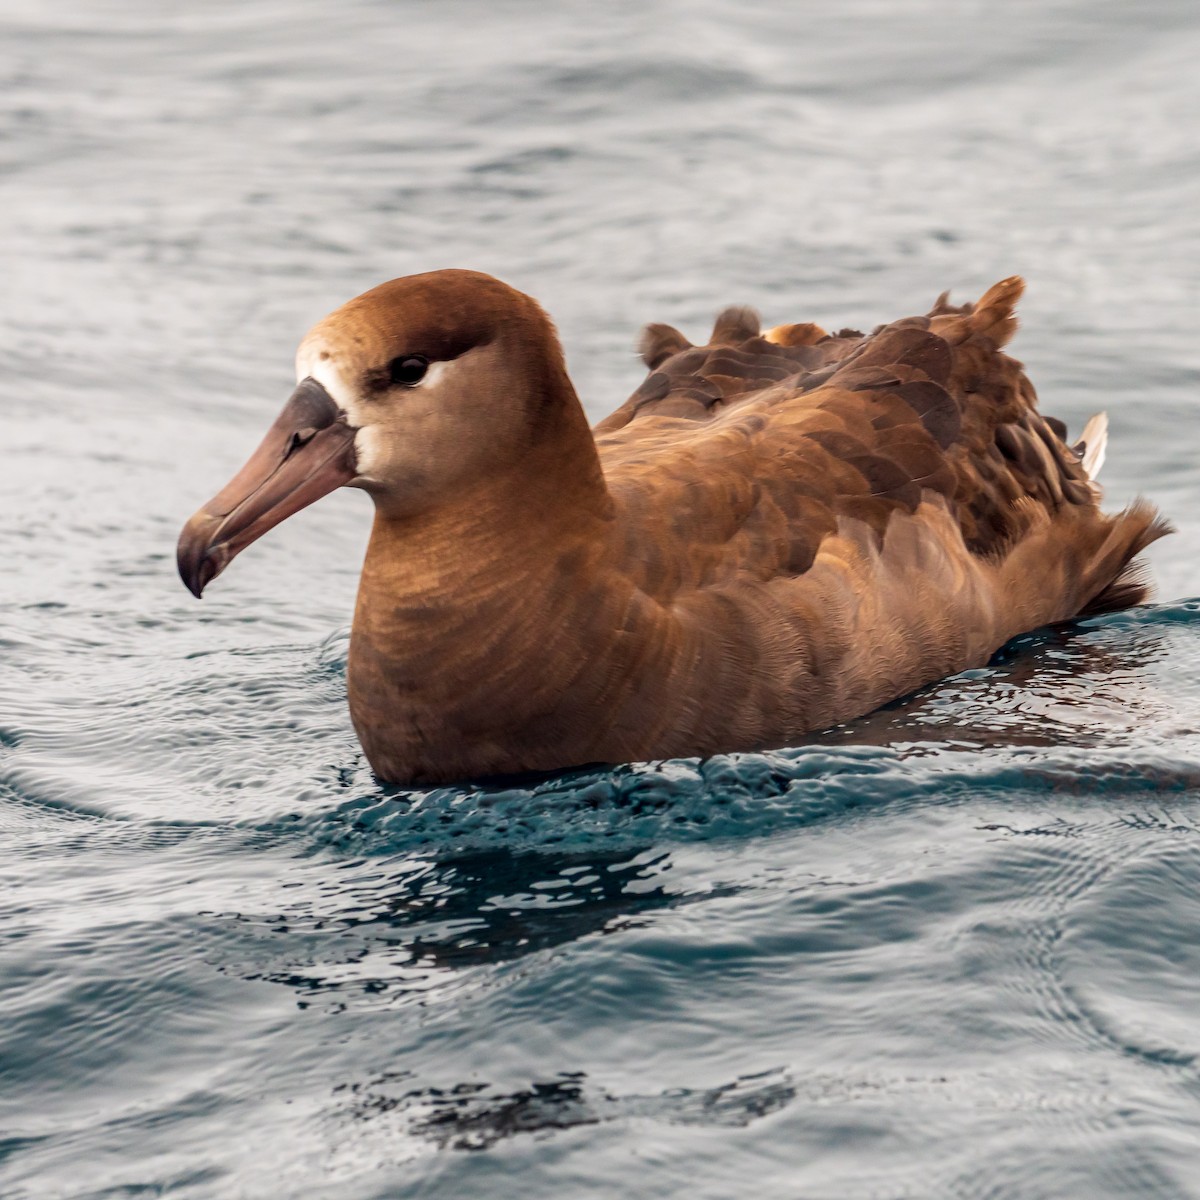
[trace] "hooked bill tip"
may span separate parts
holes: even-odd
[[[220,570],[221,564],[213,554],[210,540],[212,529],[218,522],[205,513],[196,515],[184,528],[177,546],[177,565],[179,576],[192,595],[199,599],[204,589]]]
[[[184,577],[184,582],[195,598],[200,599],[204,589],[214,576],[216,572],[211,559],[205,558],[201,563],[197,572],[189,577]]]
[[[183,555],[180,555],[178,565],[180,577],[187,588],[195,598],[200,599],[204,589],[216,573],[215,564],[205,555],[195,562],[186,562]]]

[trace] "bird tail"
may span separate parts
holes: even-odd
[[[1147,501],[1139,499],[1114,519],[1107,537],[1089,566],[1088,575],[1091,579],[1104,582],[1080,610],[1079,616],[1092,616],[1120,610],[1143,602],[1149,598],[1152,588],[1143,564],[1133,561],[1145,548],[1160,538],[1174,532],[1173,526]]]

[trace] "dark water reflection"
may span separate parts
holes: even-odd
[[[505,1094],[481,1083],[465,1083],[449,1089],[404,1089],[404,1080],[384,1076],[337,1090],[346,1093],[345,1113],[357,1120],[369,1120],[400,1113],[408,1120],[410,1131],[444,1149],[476,1151],[489,1149],[504,1139],[628,1119],[741,1128],[784,1107],[796,1097],[796,1088],[782,1072],[767,1072],[738,1079],[722,1086],[699,1090],[681,1088],[653,1096],[614,1096],[591,1085],[584,1072],[576,1072],[532,1083],[528,1088]]]
[[[347,992],[368,1003],[395,1004],[426,999],[431,988],[457,971],[509,962],[594,935],[616,933],[656,910],[698,899],[671,892],[662,882],[671,866],[669,853],[592,852],[585,854],[517,853],[495,850],[434,859],[411,859],[400,870],[389,860],[333,862],[323,858],[317,872],[308,864],[298,880],[282,883],[281,900],[293,886],[300,894],[277,914],[208,914],[219,920],[251,925],[250,938],[264,951],[305,952],[304,959],[285,964],[250,962],[236,968],[244,977],[283,984],[298,991],[302,1007],[331,998],[345,1005]]]

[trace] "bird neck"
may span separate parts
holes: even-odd
[[[373,527],[362,578],[358,604],[372,610],[409,602],[424,606],[444,602],[459,606],[477,599],[476,584],[488,592],[497,591],[519,571],[540,574],[549,569],[555,551],[601,537],[612,521],[613,509],[593,437],[581,407],[572,392],[570,404],[520,457],[458,487],[453,495],[421,512],[396,514],[382,497],[377,498]]]
[[[351,714],[369,758],[384,777],[419,777],[421,761],[454,761],[443,741],[466,742],[498,716],[518,718],[523,709],[545,703],[596,650],[588,644],[595,621],[578,613],[602,592],[613,511],[593,439],[580,408],[577,421],[567,420],[554,439],[545,439],[520,462],[464,487],[453,499],[419,515],[397,517],[378,506],[361,579],[352,636],[348,677]],[[487,758],[462,763],[467,774],[488,770]]]

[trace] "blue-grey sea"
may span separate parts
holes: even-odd
[[[1200,1197],[1200,52],[1200,7],[1182,0],[773,0],[353,0],[7,1],[0,15],[0,1189],[5,1200],[69,1197],[811,1200]],[[1047,410],[1077,429],[1094,410],[1109,410],[1108,503],[1148,494],[1179,527],[1150,554],[1159,600],[1132,612],[1023,637],[992,662],[843,728],[774,752],[586,770],[530,785],[397,790],[372,778],[344,706],[347,633],[371,507],[362,493],[338,493],[272,531],[196,602],[176,579],[172,551],[181,522],[239,466],[291,390],[293,348],[311,322],[384,278],[447,265],[487,270],[540,298],[556,320],[579,392],[597,420],[622,401],[644,374],[631,349],[643,321],[669,321],[696,335],[724,304],[754,304],[765,319],[863,327],[924,310],[944,288],[963,300],[1013,272],[1029,279],[1017,343]]]

